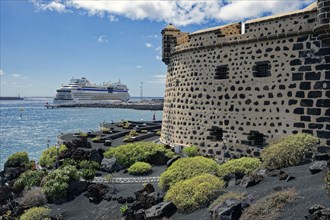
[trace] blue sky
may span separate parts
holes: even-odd
[[[247,19],[299,9],[313,2],[313,0],[287,1],[281,0],[273,1],[248,1],[207,0],[193,1],[158,1],[152,0],[144,1],[106,0],[102,1],[86,0],[37,0],[23,1],[1,0],[0,62],[1,96],[15,96],[19,93],[23,96],[54,96],[56,90],[62,84],[67,82],[73,77],[87,77],[91,82],[116,81],[120,79],[129,86],[131,96],[140,96],[140,82],[144,83],[144,96],[164,96],[166,67],[160,59],[161,53],[161,30],[171,21],[183,31],[192,32],[202,28],[212,27],[235,21],[243,21]]]

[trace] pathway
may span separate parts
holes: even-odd
[[[160,177],[135,177],[121,178],[117,177],[119,178],[114,178],[109,182],[116,184],[129,184],[142,183],[146,183],[159,182]],[[95,183],[105,183],[110,181],[106,181],[103,177],[95,177],[92,182]]]

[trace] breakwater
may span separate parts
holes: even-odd
[[[159,104],[141,103],[92,103],[90,104],[75,104],[55,105],[46,105],[47,108],[71,108],[75,107],[88,108],[115,108],[126,109],[145,110],[150,110],[154,111],[163,110],[163,104]]]

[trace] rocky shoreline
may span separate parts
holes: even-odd
[[[18,159],[9,158],[5,165],[5,169],[0,172],[0,220],[9,220],[17,218],[25,214],[30,209],[37,206],[47,207],[47,215],[51,220],[66,219],[97,219],[108,220],[112,219],[140,220],[163,219],[183,220],[190,219],[198,220],[217,219],[246,219],[246,213],[252,212],[257,205],[262,206],[257,209],[273,209],[272,204],[267,202],[280,193],[289,193],[290,199],[283,204],[275,204],[272,216],[282,220],[291,219],[325,220],[330,218],[330,197],[325,187],[324,178],[329,168],[329,155],[319,156],[304,160],[302,164],[279,169],[260,168],[248,174],[236,172],[224,176],[220,179],[225,182],[225,187],[214,194],[221,196],[210,205],[214,198],[210,201],[206,200],[199,208],[188,212],[179,210],[174,201],[168,201],[165,196],[167,191],[161,188],[159,182],[165,172],[180,160],[187,158],[187,154],[180,154],[170,158],[164,152],[170,150],[166,145],[163,151],[155,152],[143,159],[143,155],[138,156],[138,147],[128,151],[123,149],[120,152],[130,155],[134,155],[151,164],[151,171],[141,175],[132,175],[123,161],[132,158],[122,157],[120,155],[108,157],[107,152],[111,149],[119,149],[125,144],[129,147],[137,146],[140,141],[146,141],[159,142],[160,121],[146,122],[122,121],[117,123],[104,123],[99,131],[60,135],[60,140],[67,147],[58,149],[58,159],[51,161],[49,167],[45,166],[41,168],[37,163],[28,160],[25,154]],[[86,174],[84,178],[73,179],[67,182],[68,188],[65,196],[50,198],[47,186],[47,182],[51,181],[48,176],[55,175],[67,175],[61,171],[77,169],[79,173]],[[24,187],[17,187],[25,173],[33,174],[35,179],[40,178],[34,174],[42,175],[39,183],[26,180],[28,185]],[[87,162],[97,166],[96,173],[89,178],[90,168],[86,171],[85,167]],[[56,148],[55,151],[48,151],[47,156],[56,153]],[[199,165],[195,164],[196,165],[188,169],[198,169]],[[225,199],[218,199],[225,195]],[[139,146],[149,145],[146,143]]]

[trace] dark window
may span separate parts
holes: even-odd
[[[224,65],[220,66],[217,66],[215,70],[215,79],[228,79],[229,77],[228,73],[229,69],[228,70],[228,65]]]
[[[210,134],[208,137],[209,140],[216,141],[222,141],[223,135],[223,129],[215,126],[213,126],[210,130],[209,128]]]
[[[264,134],[260,133],[257,131],[251,131],[249,135],[248,136],[248,140],[250,141],[250,145],[255,146],[263,146],[265,143],[265,138]]]
[[[256,64],[253,68],[253,76],[256,77],[267,77],[271,75],[270,69],[271,71],[271,66],[269,61],[265,61],[263,62],[256,62]]]
[[[255,133],[255,138],[254,136],[255,141],[254,139],[254,145],[261,146],[264,144],[264,135],[261,133]]]

